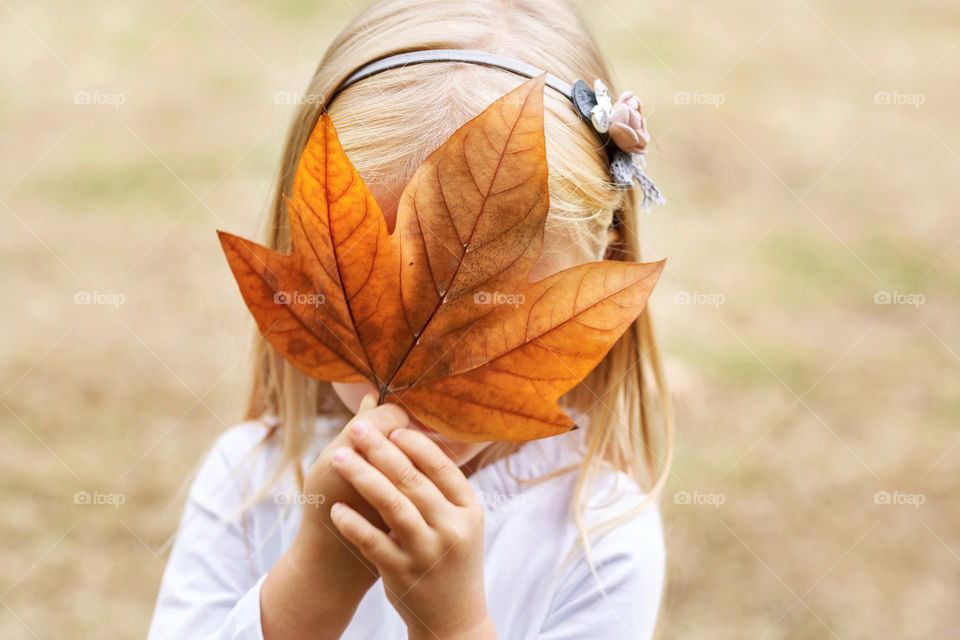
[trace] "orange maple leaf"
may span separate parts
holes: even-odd
[[[266,340],[300,371],[331,383],[370,380],[380,392],[380,402],[396,402],[426,426],[459,441],[528,440],[566,432],[574,424],[556,403],[559,397],[585,378],[642,311],[665,263],[593,262],[567,269],[532,283],[528,273],[541,254],[549,204],[543,116],[545,74],[524,82],[465,124],[423,162],[401,194],[395,230],[391,233],[378,205],[342,149],[330,117],[323,113],[301,156],[290,198],[286,199],[294,248],[288,256],[220,230],[220,241],[246,303]]]

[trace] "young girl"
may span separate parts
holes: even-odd
[[[669,406],[649,317],[646,310],[587,378],[562,398],[562,405],[579,427],[557,436],[525,443],[463,443],[430,432],[395,405],[377,405],[370,385],[321,383],[298,372],[257,336],[253,388],[245,422],[221,435],[194,481],[162,583],[149,637],[155,638],[529,639],[650,638],[654,633],[664,577],[664,547],[655,501],[668,466],[671,440]],[[330,47],[314,78],[287,141],[269,224],[269,246],[288,253],[290,233],[282,195],[289,194],[298,159],[322,110],[329,112],[346,152],[393,227],[400,192],[420,163],[458,128],[525,79],[516,73],[476,62],[433,61],[382,70],[341,87],[352,72],[372,61],[403,52],[446,49],[484,51],[540,68],[561,79],[598,79],[611,86],[602,55],[578,18],[559,0],[451,2],[447,0],[381,0],[360,14]],[[615,188],[607,155],[593,127],[578,116],[570,99],[547,87],[544,98],[550,206],[544,254],[531,275],[533,281],[570,265],[605,258],[639,261],[636,190]],[[646,144],[646,131],[636,126],[619,134],[638,153]]]

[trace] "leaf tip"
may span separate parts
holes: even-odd
[[[649,263],[644,263],[652,268],[650,274],[651,275],[647,277],[651,277],[654,279],[654,283],[658,282],[662,274],[665,269],[666,261],[666,257],[659,260]]]

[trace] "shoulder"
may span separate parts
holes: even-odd
[[[639,486],[635,479],[622,471],[604,468],[598,470],[586,497],[586,509],[588,522],[600,522],[615,518],[622,518],[623,523],[637,529],[642,529],[661,534],[661,521],[656,498]]]
[[[651,637],[659,609],[665,573],[665,551],[660,514],[656,501],[629,475],[604,464],[585,469],[584,434],[576,431],[527,443],[516,452],[480,469],[469,479],[484,508],[490,546],[486,561],[501,559],[503,568],[514,567],[518,557],[522,557],[530,580],[511,578],[510,589],[515,595],[528,583],[531,602],[543,593],[543,616],[538,637],[556,640],[619,637]],[[582,533],[586,533],[588,545],[583,545]]]
[[[228,429],[218,436],[210,452],[210,457],[217,456],[226,461],[238,462],[261,444],[266,443],[271,432],[271,425],[266,422],[257,420],[250,420],[238,424]]]
[[[551,605],[547,629],[564,630],[558,637],[592,638],[597,637],[652,637],[663,592],[666,561],[661,519],[657,504],[624,472],[600,469],[585,500],[584,523],[590,545],[588,550],[584,549],[578,527],[571,523],[570,546]]]
[[[630,584],[632,588],[649,595],[656,593],[658,598],[665,575],[665,547],[662,521],[657,500],[639,487],[634,480],[625,473],[609,471],[603,473],[604,494],[592,494],[587,519],[589,524],[598,526],[598,537],[595,546],[598,564],[604,562],[609,563],[612,569],[618,566],[625,574],[621,577]]]
[[[656,499],[639,486],[635,480],[624,472],[601,467],[591,483],[589,477],[583,480],[587,489],[584,496],[578,497],[572,485],[569,497],[572,504],[583,501],[583,523],[588,535],[595,562],[614,564],[625,567],[643,568],[645,576],[655,580],[661,579],[664,573],[665,551],[661,516]],[[581,535],[577,528],[577,539]],[[575,486],[575,478],[570,484]]]
[[[242,503],[245,488],[256,485],[272,461],[279,462],[279,448],[275,434],[271,437],[271,427],[261,421],[246,421],[230,428],[220,435],[206,453],[190,487],[190,499],[202,506],[217,512]]]
[[[597,466],[589,469],[585,468],[584,432],[573,431],[551,438],[527,443],[515,453],[481,469],[469,479],[489,517],[498,520],[516,516],[550,525],[555,536],[558,528],[566,533],[566,538],[580,536],[574,515],[579,506],[585,528],[614,533],[604,545],[612,545],[624,539],[635,541],[631,549],[639,547],[663,554],[661,521],[656,502],[637,483],[631,476],[602,462],[594,462]]]
[[[552,547],[556,553],[570,561],[562,567],[568,582],[583,576],[576,571],[577,566],[589,567],[591,561],[605,571],[609,580],[619,580],[613,573],[622,573],[621,578],[634,582],[641,581],[658,590],[665,572],[665,549],[661,518],[656,499],[648,494],[630,475],[605,465],[585,470],[582,463],[550,477],[543,474],[549,469],[558,470],[569,458],[540,447],[511,455],[513,465],[495,464],[478,472],[471,482],[485,511],[488,523],[493,529],[506,528],[539,532],[537,544]],[[581,532],[586,532],[590,548],[590,558],[586,557]],[[526,481],[514,472],[528,471]]]
[[[198,479],[214,479],[228,470],[249,465],[253,458],[263,458],[278,450],[276,434],[271,438],[271,426],[260,421],[252,420],[235,425],[219,435],[207,453],[198,475]]]

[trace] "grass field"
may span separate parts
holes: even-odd
[[[960,626],[960,393],[960,125],[960,5],[946,0],[891,1],[739,0],[727,3],[611,0],[578,3],[616,68],[619,86],[641,94],[655,141],[648,168],[669,201],[645,219],[646,257],[668,257],[666,272],[651,301],[679,401],[677,456],[664,498],[670,579],[662,619],[662,638],[947,638]],[[340,1],[108,3],[0,1],[0,143],[0,263],[0,395],[2,511],[0,517],[0,638],[136,638],[146,633],[164,562],[161,546],[175,528],[182,504],[182,485],[216,435],[238,420],[243,406],[250,321],[216,241],[215,228],[256,235],[292,106],[275,102],[275,93],[302,90],[331,39],[363,3]],[[86,491],[100,504],[78,504]]]

